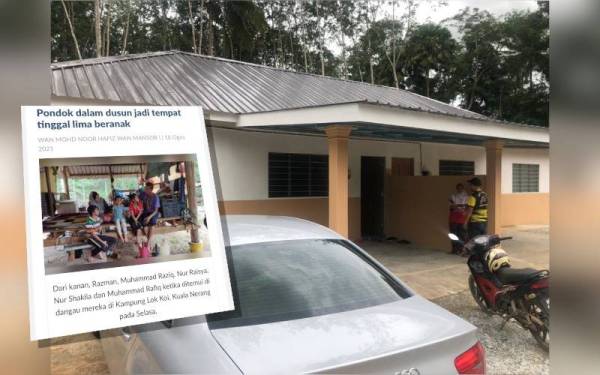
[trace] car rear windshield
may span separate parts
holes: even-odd
[[[236,310],[208,315],[207,318],[211,329],[250,325],[304,318],[362,308],[397,301],[409,295],[404,288],[348,242],[337,240],[292,240],[244,245],[228,248],[228,253],[234,299]]]

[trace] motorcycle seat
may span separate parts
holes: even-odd
[[[504,284],[516,284],[524,282],[533,278],[539,274],[547,272],[543,270],[538,270],[530,268],[520,268],[502,267],[496,271],[496,275],[499,280]]]

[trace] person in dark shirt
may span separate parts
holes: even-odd
[[[471,189],[471,194],[468,199],[467,203],[466,220],[465,225],[468,231],[469,239],[471,239],[479,235],[487,234],[488,210],[488,196],[482,189],[482,184],[480,178],[474,177],[468,181]]]
[[[159,216],[160,200],[157,194],[153,193],[154,184],[151,182],[147,182],[145,185],[144,191],[141,195],[140,198],[143,204],[143,212],[140,218],[140,221],[145,230],[145,234],[149,245],[152,237],[153,227],[157,224]]]

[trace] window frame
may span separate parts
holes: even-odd
[[[512,162],[512,193],[540,193],[540,163],[516,163]],[[527,180],[523,181],[520,179],[530,179],[532,173],[535,173],[536,182]],[[523,171],[516,171],[516,168],[532,168],[533,171],[529,170]],[[531,186],[535,186],[535,188],[531,188]]]
[[[324,154],[298,153],[272,152],[268,152],[267,169],[267,192],[268,198],[323,198],[328,197],[328,155]],[[274,157],[287,157],[287,162],[286,181],[280,186],[274,186],[275,175],[274,164],[283,161],[271,159]],[[294,183],[294,169],[296,173],[304,173],[307,175],[306,180],[306,190],[302,193],[297,192],[303,184]],[[298,166],[302,162],[301,158],[306,158],[306,166]],[[319,164],[322,165],[321,170],[317,169]],[[318,180],[321,184],[315,184]]]
[[[438,176],[470,176],[475,175],[475,160],[466,160],[444,159],[439,159],[438,164]],[[442,163],[462,163],[462,166],[454,166],[462,172],[467,164],[470,166],[472,165],[472,170],[467,171],[470,173],[442,173],[444,169],[442,167]]]

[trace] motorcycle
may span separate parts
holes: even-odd
[[[544,350],[548,351],[550,337],[549,333],[550,307],[549,284],[549,271],[526,268],[521,269],[504,266],[493,272],[489,268],[485,258],[486,254],[492,249],[500,246],[502,241],[512,239],[512,237],[501,237],[497,235],[480,235],[465,243],[452,233],[448,235],[452,241],[462,245],[465,252],[468,257],[467,263],[470,271],[468,282],[470,291],[480,309],[488,315],[500,315],[504,320],[500,328],[502,330],[508,321],[514,320],[533,335],[535,339]]]

